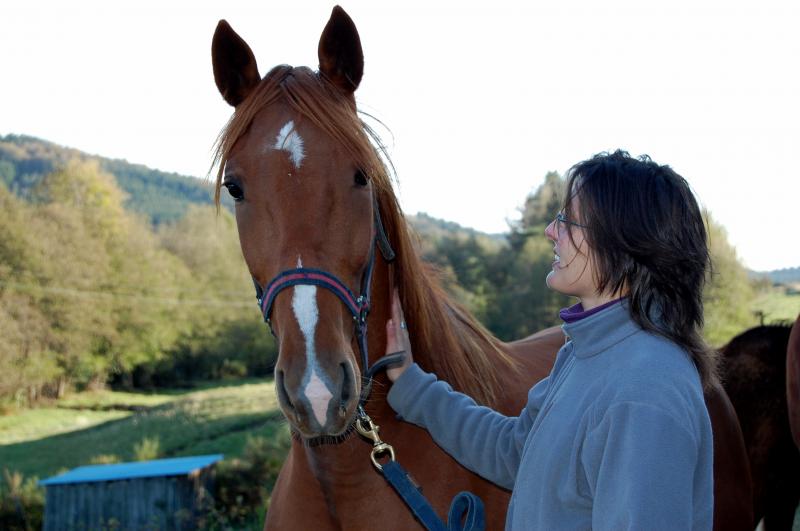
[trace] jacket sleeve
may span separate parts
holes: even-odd
[[[549,378],[545,378],[529,391],[527,404],[518,417],[508,417],[489,408],[476,404],[470,397],[454,391],[447,383],[437,380],[433,374],[426,373],[417,365],[413,363],[393,385],[388,396],[389,404],[406,420],[427,429],[436,443],[465,467],[502,487],[509,489],[513,487],[525,442],[546,394]]]
[[[694,501],[698,494],[693,492],[697,467],[699,440],[687,424],[666,411],[650,404],[631,402],[624,402],[609,407],[594,427],[588,431],[582,451],[581,458],[593,499],[592,528],[596,530],[630,530],[634,529],[667,530],[696,528]]]

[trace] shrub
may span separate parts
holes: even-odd
[[[3,474],[3,480],[0,484],[0,528],[8,531],[41,529],[44,511],[44,491],[38,484],[37,478],[33,477],[25,479],[21,473],[4,469]]]
[[[156,459],[161,456],[160,441],[157,436],[152,438],[148,437],[144,437],[140,442],[135,444],[133,449],[134,455],[134,459],[137,461],[146,461]]]
[[[105,464],[111,464],[123,462],[118,455],[112,454],[99,454],[92,457],[89,462],[94,465]]]
[[[262,437],[250,437],[241,458],[222,461],[217,467],[213,490],[213,507],[210,507],[203,527],[210,529],[226,528],[232,526],[237,529],[244,527],[260,529],[269,501],[269,495],[275,484],[277,477],[290,445],[289,440],[283,437],[273,440]]]

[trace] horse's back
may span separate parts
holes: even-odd
[[[737,414],[748,457],[752,481],[754,518],[757,523],[763,516],[766,529],[791,529],[795,511],[800,495],[800,456],[792,438],[787,408],[786,383],[786,361],[790,330],[788,326],[761,326],[746,331],[732,339],[722,350],[723,383]]]
[[[705,400],[711,421],[714,444],[714,530],[734,530],[751,531],[754,527],[753,496],[750,467],[742,433],[735,410],[726,392],[718,383],[705,391]]]
[[[791,330],[787,348],[786,371],[786,384],[788,413],[792,435],[796,445],[800,450],[800,314]]]

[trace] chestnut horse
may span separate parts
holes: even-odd
[[[800,496],[800,452],[792,438],[791,414],[787,406],[787,384],[791,401],[792,389],[797,394],[797,382],[791,371],[792,356],[787,357],[787,353],[792,351],[789,326],[769,325],[752,328],[736,336],[720,350],[722,374],[725,388],[736,411],[743,434],[749,458],[753,484],[753,508],[756,521],[763,519],[765,531],[791,531]],[[795,331],[794,349],[800,339]],[[794,364],[798,360],[794,354]]]
[[[224,99],[236,109],[217,143],[217,200],[223,185],[233,197],[242,251],[280,350],[275,372],[278,401],[293,430],[292,445],[273,492],[265,526],[269,529],[420,529],[419,523],[370,462],[370,443],[351,432],[365,381],[360,344],[363,330],[352,323],[360,317],[352,307],[369,299],[367,361],[370,365],[383,355],[391,290],[397,288],[410,330],[416,362],[476,400],[511,416],[521,412],[531,385],[548,374],[564,337],[556,327],[510,345],[499,341],[446,295],[435,277],[421,259],[393,191],[377,138],[358,116],[354,95],[363,74],[363,56],[359,36],[351,19],[337,5],[319,41],[319,73],[305,67],[276,66],[261,79],[252,50],[223,20],[219,23],[212,44],[214,79]],[[487,530],[503,529],[509,493],[461,467],[432,441],[426,431],[397,419],[385,400],[388,382],[384,374],[376,375],[365,410],[380,428],[380,436],[397,450],[397,458],[421,486],[438,514],[444,515],[453,496],[464,489],[479,495],[485,504]],[[707,400],[715,426],[716,529],[751,529],[749,473],[739,428],[727,397],[716,387]],[[317,279],[276,292],[272,280],[303,275]],[[392,261],[375,250],[383,228],[396,258]]]

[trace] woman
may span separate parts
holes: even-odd
[[[507,417],[476,403],[413,364],[408,337],[396,296],[387,330],[387,352],[406,351],[404,365],[388,371],[393,384],[387,400],[404,419],[428,429],[435,441],[466,467],[513,492],[506,519],[506,529],[712,529],[713,508],[713,443],[709,417],[703,399],[703,388],[715,379],[715,360],[698,333],[703,323],[702,290],[709,261],[705,228],[701,213],[686,181],[668,167],[618,151],[612,154],[601,154],[574,166],[569,172],[563,208],[545,230],[546,237],[554,243],[555,260],[545,282],[553,290],[579,298],[579,303],[560,312],[567,341],[559,352],[550,375],[530,389],[527,404],[517,417]]]

